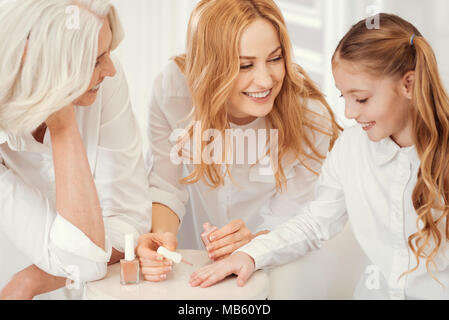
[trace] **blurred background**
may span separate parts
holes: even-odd
[[[326,95],[329,103],[336,113],[340,123],[347,127],[353,123],[344,119],[344,104],[334,86],[331,70],[330,59],[338,42],[353,24],[364,18],[380,12],[395,13],[414,24],[431,44],[437,56],[440,73],[447,88],[449,88],[449,9],[449,1],[443,0],[275,0],[285,17],[294,47],[296,62],[306,69]],[[147,125],[147,111],[154,79],[171,57],[184,52],[188,20],[191,11],[198,1],[192,0],[112,0],[119,12],[126,34],[125,40],[117,52],[125,69],[128,79],[133,107],[143,131]]]

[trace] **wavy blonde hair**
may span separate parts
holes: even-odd
[[[94,70],[98,52],[98,37],[102,24],[101,17],[107,17],[113,33],[112,49],[116,49],[123,37],[123,31],[115,10],[108,0],[14,0],[0,5],[0,42],[2,46],[0,50],[0,130],[15,134],[29,133],[38,127],[52,114],[80,97],[88,88]],[[79,9],[79,26],[68,27],[70,9]],[[23,58],[26,47],[26,59]]]
[[[431,263],[436,268],[434,260],[443,241],[449,241],[449,98],[440,78],[434,53],[430,45],[413,25],[398,16],[384,13],[379,15],[380,21],[380,29],[367,30],[364,19],[353,26],[340,42],[333,57],[333,63],[341,59],[358,63],[369,73],[378,77],[403,77],[408,71],[415,71],[415,79],[412,102],[413,139],[420,159],[420,165],[417,182],[412,195],[413,204],[418,216],[416,226],[418,231],[408,238],[408,244],[415,256],[417,265],[402,275],[415,271],[419,266],[421,257],[425,259],[427,271],[436,280],[430,268]],[[436,219],[432,211],[441,213]],[[441,233],[439,227],[443,227],[445,234]]]
[[[258,19],[265,19],[277,30],[282,49],[286,72],[284,82],[280,92],[275,100],[273,109],[266,117],[273,129],[278,129],[278,170],[274,170],[277,189],[282,190],[287,183],[281,160],[288,154],[293,154],[292,162],[298,159],[306,168],[318,175],[312,168],[310,161],[322,161],[325,157],[316,148],[310,132],[315,131],[329,136],[331,149],[341,129],[336,122],[332,111],[322,94],[303,69],[292,61],[291,43],[283,16],[273,0],[202,0],[197,4],[190,17],[187,36],[187,50],[186,54],[175,57],[175,61],[186,77],[194,108],[194,119],[202,122],[201,136],[207,129],[216,129],[223,133],[229,126],[227,110],[226,106],[232,90],[234,81],[240,73],[239,47],[242,34],[249,24]],[[223,185],[224,177],[230,174],[228,164],[224,173],[219,164],[208,164],[201,162],[188,177],[181,179],[181,183],[194,183],[201,180],[213,188]],[[309,109],[306,104],[308,99],[318,100],[324,107],[328,116],[323,116]],[[200,147],[201,153],[210,142],[201,141]],[[328,126],[323,127],[323,121],[316,121],[316,116],[327,121]],[[189,128],[188,135],[183,141],[192,136],[192,128]],[[224,156],[231,151],[225,147]],[[306,153],[306,146],[312,153]]]

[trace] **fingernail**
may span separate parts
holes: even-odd
[[[157,260],[161,261],[165,258],[163,256],[159,256],[158,255]]]
[[[173,269],[170,267],[168,267],[163,270],[167,271],[171,271]]]
[[[209,245],[205,248],[209,251],[214,247],[210,245]]]
[[[160,275],[161,280],[162,279],[165,279],[166,278],[166,274],[164,274]]]
[[[214,241],[216,238],[216,236],[210,236],[210,241]]]

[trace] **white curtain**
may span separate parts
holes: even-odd
[[[133,107],[143,131],[147,125],[148,104],[154,79],[171,57],[185,52],[185,41],[189,16],[198,0],[111,0],[117,9],[125,31],[125,39],[116,52],[124,68],[128,80]],[[144,139],[146,147],[147,141]]]

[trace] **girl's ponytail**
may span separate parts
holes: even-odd
[[[416,37],[413,42],[416,52],[415,81],[413,95],[414,112],[413,117],[413,130],[416,149],[421,161],[420,169],[417,183],[412,196],[414,206],[418,216],[417,225],[418,232],[409,237],[408,242],[417,259],[417,265],[410,272],[416,270],[419,265],[419,257],[426,257],[426,267],[430,271],[430,265],[435,257],[442,242],[449,241],[449,171],[448,167],[449,143],[449,98],[445,90],[439,75],[436,58],[430,45],[423,37]],[[426,251],[429,247],[433,248],[430,252]]]

